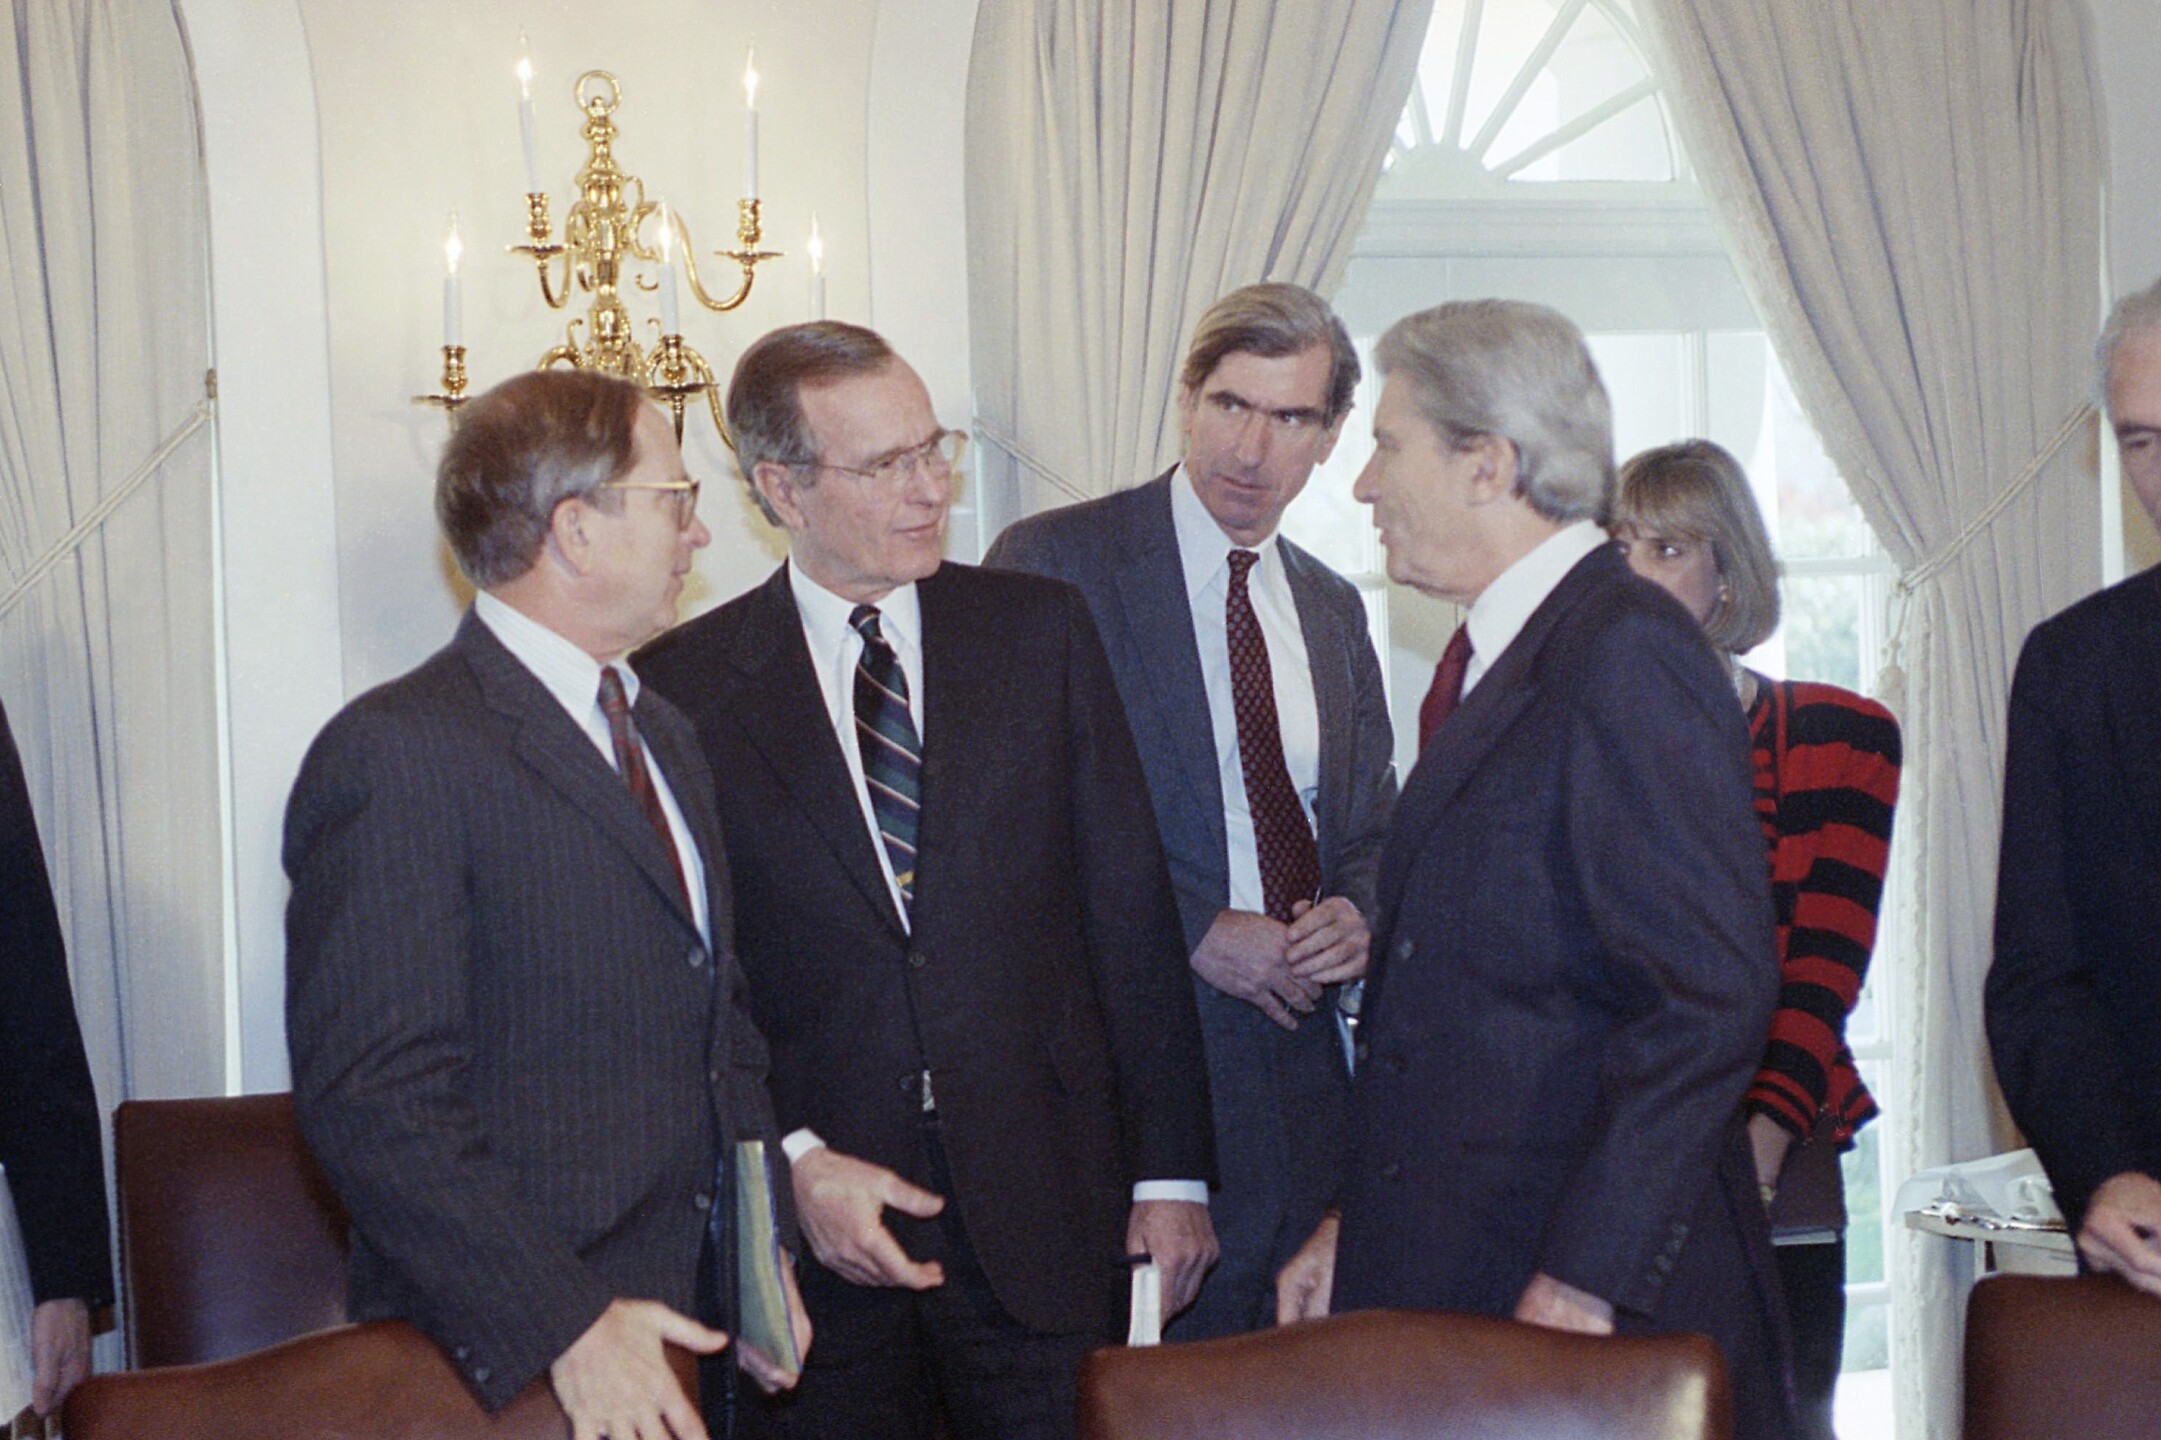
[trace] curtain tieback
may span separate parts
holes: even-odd
[[[199,401],[175,430],[130,475],[44,553],[0,599],[0,618],[4,618],[52,569],[73,554],[111,515],[151,478],[178,447],[213,416],[213,402],[207,398]]]
[[[2091,402],[2078,405],[2017,475],[1947,543],[1902,573],[1893,586],[1892,602],[1895,610],[1884,666],[1877,683],[1876,697],[1895,713],[1903,713],[1905,697],[1904,651],[1915,592],[1947,568],[2038,476],[2055,458],[2067,442],[2097,413]]]
[[[1079,501],[1097,497],[1070,481],[1056,470],[1036,457],[992,423],[978,415],[972,425],[974,432],[987,443],[994,446],[1059,490]]]

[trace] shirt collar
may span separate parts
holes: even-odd
[[[1473,602],[1466,619],[1470,643],[1482,669],[1496,662],[1544,600],[1576,564],[1607,541],[1607,535],[1594,521],[1584,520],[1565,525],[1503,571]]]
[[[1256,546],[1239,546],[1224,531],[1199,498],[1189,472],[1181,462],[1171,478],[1171,503],[1175,537],[1179,548],[1189,601],[1200,595],[1227,566],[1227,557],[1233,548],[1249,549],[1258,553],[1257,569],[1265,571],[1276,565],[1277,535],[1273,532]]]
[[[829,657],[840,654],[853,629],[849,620],[858,603],[842,597],[810,578],[791,560],[787,567],[791,589],[815,656]],[[880,613],[880,632],[897,653],[920,652],[920,599],[916,582],[909,582],[891,591],[875,604]]]
[[[508,651],[536,676],[574,718],[582,719],[597,706],[602,664],[572,641],[484,589],[475,595],[474,612]],[[623,678],[627,700],[635,705],[640,683],[627,660],[620,656],[611,661]]]

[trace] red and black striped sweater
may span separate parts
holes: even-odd
[[[1754,750],[1755,802],[1768,844],[1782,974],[1781,994],[1764,1060],[1745,1098],[1748,1112],[1766,1114],[1800,1138],[1812,1133],[1819,1115],[1829,1116],[1836,1143],[1848,1147],[1855,1131],[1878,1113],[1844,1039],[1846,1019],[1858,999],[1875,937],[1901,765],[1901,737],[1895,717],[1877,702],[1835,686],[1802,681],[1773,681],[1759,675],[1749,718]]]

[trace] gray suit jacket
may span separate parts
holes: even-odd
[[[1143,486],[1019,521],[1000,536],[985,563],[1062,578],[1082,589],[1102,637],[1142,761],[1175,887],[1189,955],[1230,900],[1229,863],[1218,757],[1171,508],[1172,473]],[[1333,1193],[1347,1128],[1345,1071],[1332,1024],[1313,1020],[1286,1034],[1250,1003],[1223,994],[1196,978],[1224,1184],[1247,1192],[1219,1197],[1217,1221],[1227,1253],[1217,1284],[1243,1262],[1272,1273],[1274,1241],[1291,1229],[1301,1240]],[[1285,539],[1281,544],[1313,678],[1320,734],[1317,830],[1325,893],[1345,896],[1371,918],[1380,853],[1395,792],[1391,733],[1381,676],[1356,588]]]
[[[764,1086],[766,1050],[750,1020],[734,955],[726,861],[706,767],[686,721],[653,692],[641,692],[634,716],[705,857],[713,952],[701,941],[666,852],[615,772],[542,684],[470,613],[451,644],[416,670],[351,702],[310,747],[287,812],[283,859],[290,878],[287,1015],[296,1107],[303,1134],[353,1217],[350,1304],[355,1319],[404,1317],[444,1345],[485,1403],[497,1408],[538,1375],[618,1296],[654,1298],[688,1313],[723,1147],[742,1136],[778,1143]]]

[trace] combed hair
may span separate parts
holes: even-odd
[[[1610,402],[1579,328],[1555,310],[1526,302],[1490,299],[1445,304],[1402,318],[1383,335],[1375,354],[1381,374],[1411,382],[1422,415],[1450,445],[1461,447],[1482,434],[1506,438],[1517,450],[1517,492],[1541,515],[1553,521],[1607,520],[1614,480]]]
[[[2097,402],[2104,412],[2108,412],[2111,375],[2116,351],[2124,340],[2133,333],[2161,328],[2161,279],[2147,287],[2117,299],[2109,314],[2095,349]],[[2111,423],[2116,417],[2109,413]]]
[[[553,369],[521,373],[463,405],[438,467],[435,497],[437,520],[463,575],[476,587],[489,590],[526,574],[539,557],[556,507],[566,498],[592,498],[599,487],[622,476],[635,464],[635,430],[644,396],[634,384],[612,376],[580,370]],[[595,503],[618,504],[615,493],[606,492]]]
[[[726,400],[726,417],[739,470],[758,508],[772,524],[781,522],[755,484],[755,468],[766,461],[798,468],[820,459],[802,407],[802,390],[880,371],[897,356],[885,340],[869,328],[836,321],[814,321],[778,328],[761,337],[743,352],[733,371]]]
[[[1182,371],[1183,387],[1196,393],[1225,357],[1240,352],[1271,359],[1298,354],[1316,345],[1327,345],[1331,360],[1325,420],[1331,426],[1349,411],[1362,367],[1344,324],[1323,298],[1303,287],[1277,281],[1245,286],[1222,297],[1208,309],[1194,331]]]
[[[1777,627],[1780,609],[1777,568],[1758,502],[1738,460],[1725,449],[1707,440],[1690,440],[1646,450],[1630,458],[1619,469],[1611,523],[1710,546],[1722,592],[1704,626],[1707,637],[1721,653],[1742,654],[1762,644]]]

